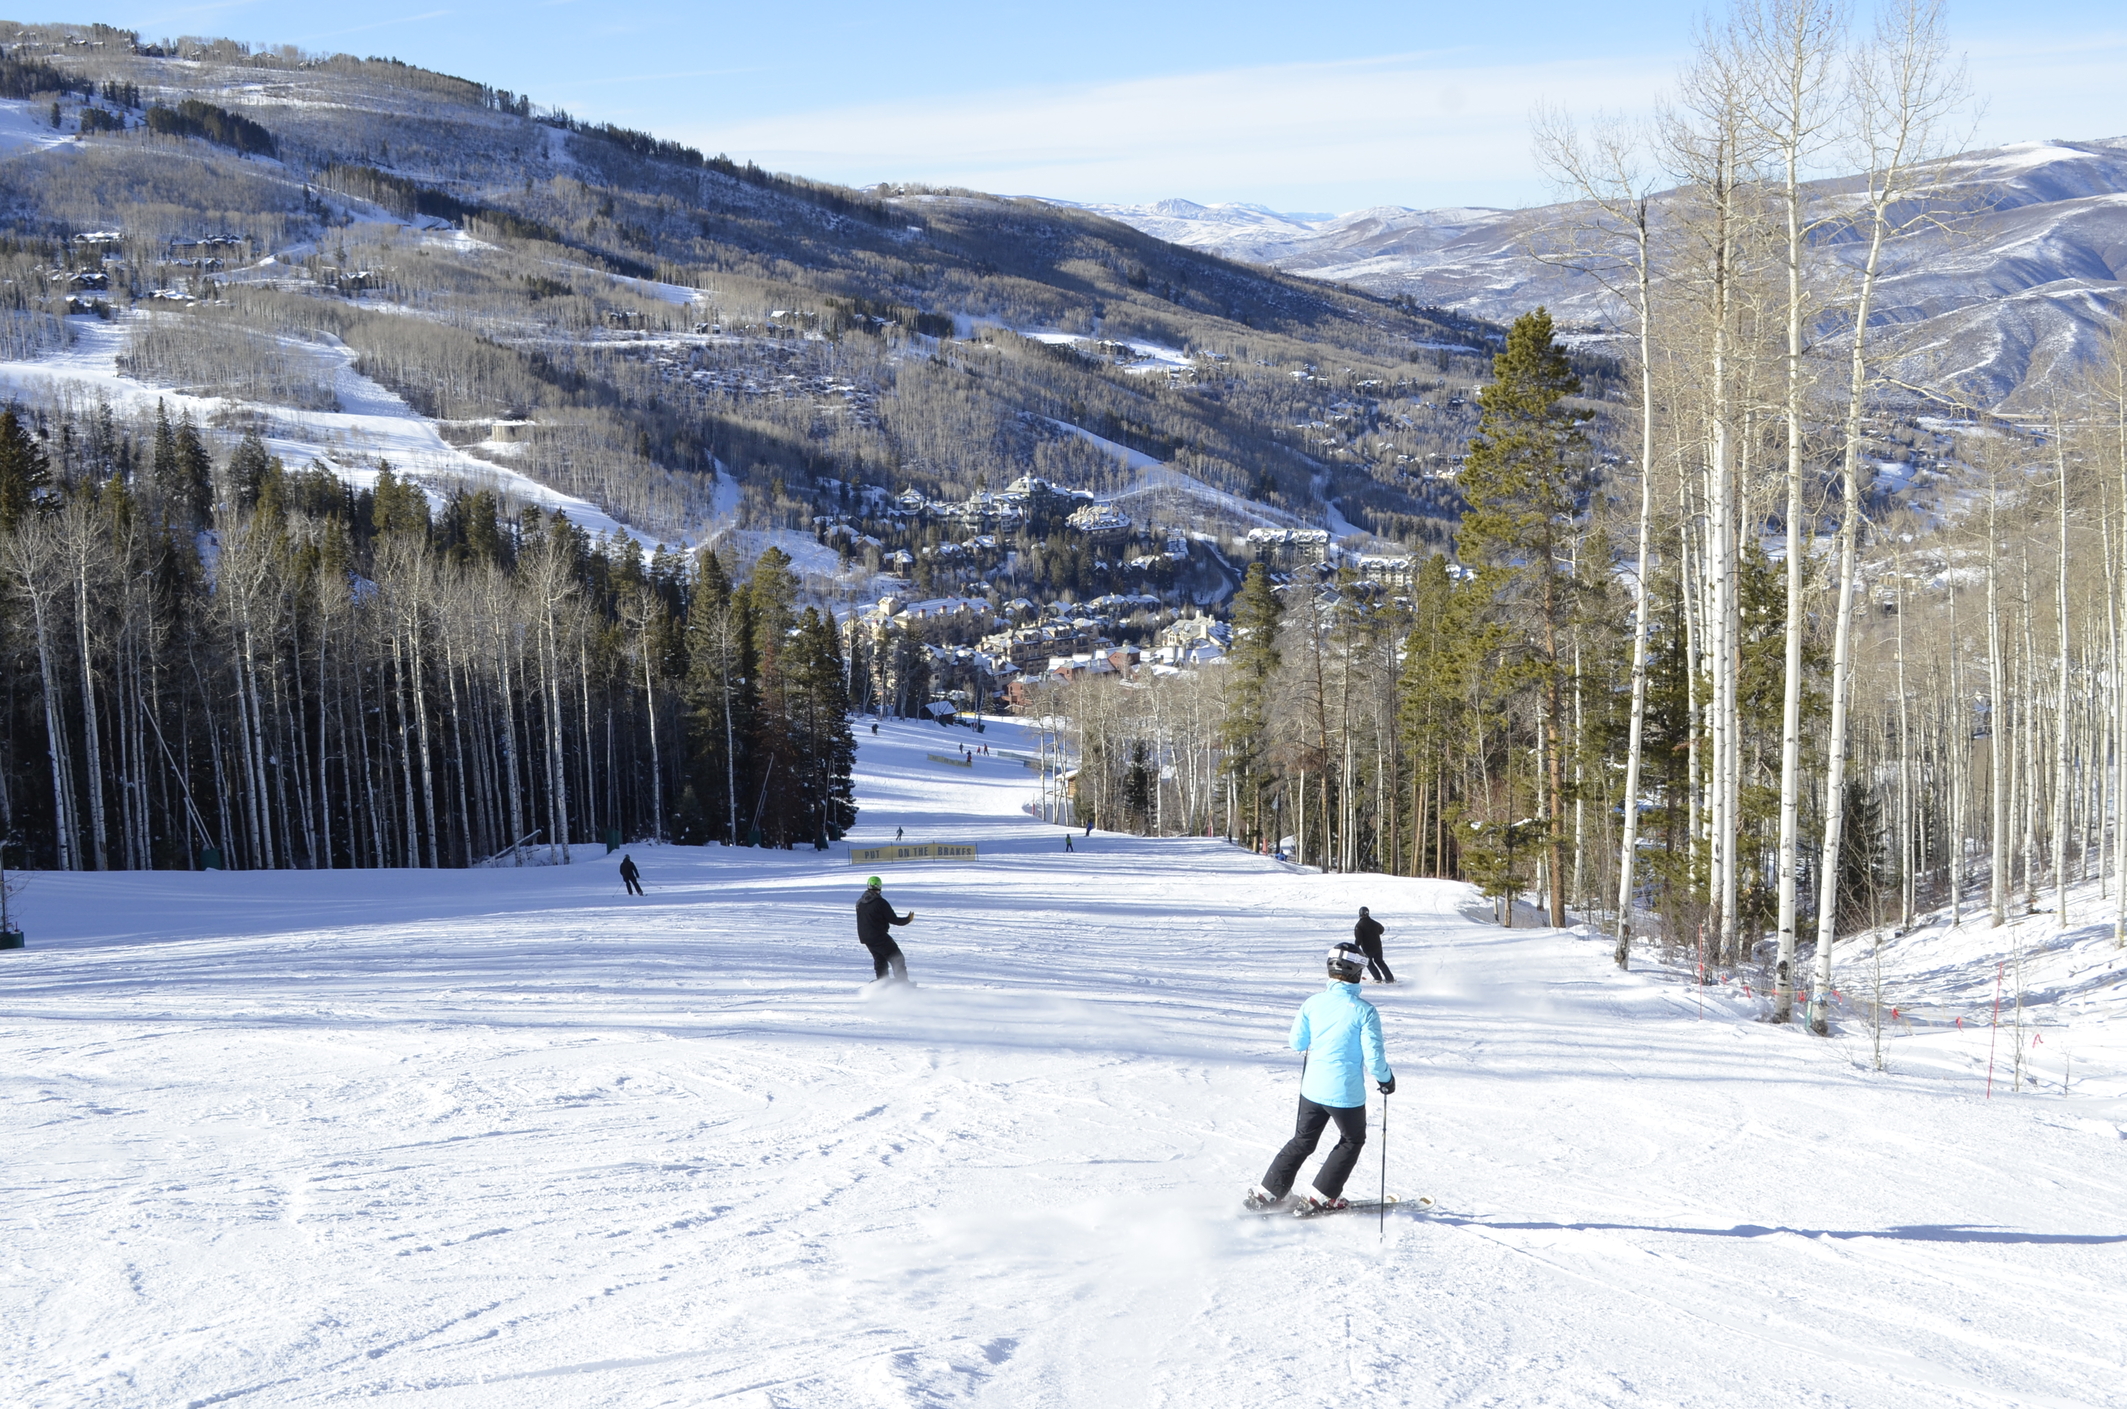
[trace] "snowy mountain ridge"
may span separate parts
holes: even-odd
[[[1901,379],[1982,405],[2029,410],[2065,375],[2084,365],[2118,326],[2127,300],[2127,137],[2087,141],[2034,141],[1967,154],[1940,163],[1935,202],[1963,213],[1950,229],[1930,227],[1896,242],[1879,296],[1879,324],[1903,330]],[[1315,278],[1503,321],[1542,303],[1563,321],[1603,327],[1617,321],[1610,299],[1594,281],[1540,262],[1531,250],[1562,247],[1576,208],[1571,202],[1520,210],[1372,208],[1318,220],[1243,207],[1171,202],[1086,207],[1169,241]],[[1852,177],[1815,182],[1818,198],[1833,203],[1853,189]]]

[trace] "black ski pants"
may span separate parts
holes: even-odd
[[[897,943],[891,938],[879,941],[867,941],[864,945],[873,958],[875,969],[875,978],[885,978],[888,974],[890,965],[895,978],[903,982],[907,981],[905,958]]]
[[[1319,1169],[1312,1186],[1328,1199],[1340,1196],[1366,1141],[1367,1126],[1366,1107],[1327,1107],[1301,1096],[1300,1101],[1294,1136],[1276,1155],[1262,1181],[1269,1193],[1281,1199],[1291,1192],[1303,1163],[1313,1154],[1327,1125],[1334,1119],[1340,1138]]]
[[[623,879],[629,894],[642,897],[645,893],[638,880],[635,876],[623,875]]]
[[[1384,957],[1380,940],[1376,939],[1371,941],[1359,940],[1360,946],[1368,961],[1368,973],[1378,982],[1394,982],[1394,976]]]

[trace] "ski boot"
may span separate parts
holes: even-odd
[[[1310,1186],[1295,1197],[1293,1208],[1295,1216],[1304,1218],[1349,1209],[1349,1201],[1341,1197],[1330,1198]]]

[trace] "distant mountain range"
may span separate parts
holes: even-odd
[[[2127,303],[2127,138],[2023,143],[1960,156],[1943,163],[1936,203],[1961,212],[1953,229],[1928,228],[1899,241],[1879,295],[1878,320],[1901,331],[1900,379],[1949,398],[2005,409],[2037,410],[2070,371],[2086,364],[2119,326]],[[1166,200],[1149,205],[1093,205],[1084,207],[1172,243],[1384,295],[1399,294],[1497,322],[1544,303],[1562,321],[1604,327],[1617,313],[1595,281],[1543,264],[1530,250],[1559,243],[1575,209],[1569,204],[1517,210],[1372,208],[1330,217],[1275,212],[1259,206]],[[1852,179],[1817,182],[1818,198],[1834,201],[1854,189]]]

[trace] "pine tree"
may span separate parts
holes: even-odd
[[[713,550],[704,550],[697,565],[686,633],[688,668],[687,684],[692,784],[710,835],[736,845],[744,836],[740,814],[740,762],[753,731],[754,675],[749,595],[744,588],[734,589],[725,565]]]
[[[805,761],[800,783],[804,795],[803,830],[820,846],[843,836],[856,818],[853,778],[855,743],[849,715],[842,656],[832,618],[809,606],[804,612],[792,642],[787,696],[791,703],[795,756]]]
[[[158,429],[157,478],[166,500],[189,530],[207,526],[213,510],[212,461],[191,414],[186,411],[171,437],[167,462],[162,455],[161,431],[168,424],[164,420]],[[162,417],[159,403],[158,416]]]
[[[28,518],[35,506],[36,492],[46,483],[48,476],[47,458],[13,410],[0,411],[0,531],[10,531]]]
[[[1494,382],[1480,393],[1481,418],[1460,483],[1468,504],[1458,537],[1462,561],[1478,569],[1481,585],[1520,641],[1511,672],[1538,691],[1544,715],[1546,820],[1549,832],[1551,920],[1558,927],[1565,923],[1563,715],[1568,692],[1568,632],[1574,613],[1573,543],[1587,480],[1587,451],[1573,412],[1560,403],[1582,390],[1562,350],[1555,345],[1550,315],[1541,308],[1514,321],[1504,351],[1494,358]]]
[[[1221,727],[1221,741],[1228,753],[1228,766],[1253,800],[1258,795],[1269,732],[1272,682],[1280,664],[1276,633],[1283,608],[1261,561],[1250,565],[1233,608],[1234,636],[1228,658],[1230,672],[1226,714]],[[1259,799],[1251,832],[1260,833]]]
[[[261,485],[268,476],[279,471],[279,462],[269,454],[261,438],[254,432],[247,432],[231,455],[227,468],[231,497],[240,508],[250,508],[257,502]]]

